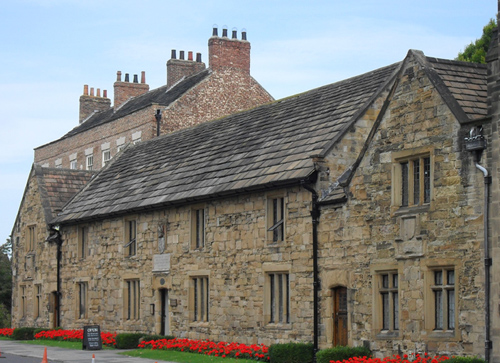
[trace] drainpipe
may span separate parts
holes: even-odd
[[[476,168],[482,172],[484,176],[484,240],[483,244],[484,254],[485,278],[485,361],[488,363],[490,360],[490,351],[492,347],[492,343],[490,339],[490,268],[492,264],[492,260],[489,253],[488,225],[489,215],[488,211],[489,189],[492,179],[487,170],[476,161],[475,164]]]
[[[55,305],[57,306],[57,326],[60,326],[60,313],[61,307],[60,309],[61,295],[61,280],[60,276],[62,253],[61,249],[62,245],[62,240],[61,235],[57,226],[55,227],[51,227],[51,235],[46,239],[50,243],[56,243],[57,248],[56,257],[57,261],[56,276],[56,295],[57,301]]]
[[[312,232],[313,244],[313,315],[313,339],[314,355],[313,362],[316,363],[316,354],[319,350],[318,346],[319,328],[319,301],[318,297],[320,286],[318,270],[318,244],[317,229],[319,222],[320,212],[318,204],[318,193],[304,180],[300,182],[304,188],[312,193],[312,208],[311,213],[313,228]]]
[[[475,167],[483,173],[484,179],[484,210],[483,214],[484,232],[483,244],[484,254],[485,280],[485,361],[489,363],[490,359],[490,352],[492,348],[492,343],[490,339],[490,268],[492,264],[492,260],[489,253],[490,246],[489,245],[488,231],[489,215],[489,192],[492,179],[487,169],[479,164],[482,152],[486,147],[486,140],[482,134],[483,130],[481,126],[475,126],[470,129],[469,137],[465,137],[465,146],[467,151],[473,152]]]

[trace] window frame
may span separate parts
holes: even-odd
[[[289,272],[267,272],[266,275],[268,282],[267,286],[269,295],[268,304],[268,308],[269,316],[267,324],[290,324],[290,279]]]
[[[41,316],[42,306],[42,300],[43,296],[42,291],[42,285],[40,284],[35,284],[35,289],[34,294],[35,292],[34,307],[34,317],[35,319]]]
[[[267,239],[268,243],[275,244],[285,242],[286,206],[285,197],[281,194],[275,195],[268,195],[267,198],[266,219],[267,223],[266,228]]]
[[[81,282],[77,282],[77,305],[76,314],[77,314],[76,318],[79,319],[86,319],[88,316],[88,282],[86,281],[79,281]]]
[[[94,160],[94,155],[92,154],[88,154],[90,155],[86,155],[86,170],[91,171],[93,170]]]
[[[111,154],[111,150],[109,149],[104,149],[106,150],[102,150],[102,167],[104,167],[110,162],[112,158]]]
[[[392,178],[391,183],[392,193],[391,198],[392,212],[419,211],[425,211],[432,208],[434,189],[434,150],[431,146],[417,149],[406,150],[392,154]]]
[[[397,271],[386,271],[377,273],[378,292],[380,300],[382,322],[380,331],[384,332],[395,332],[399,331],[399,275]]]
[[[124,282],[124,319],[129,321],[134,320],[139,320],[141,316],[140,312],[141,308],[141,294],[140,279],[136,278],[126,279]]]
[[[206,244],[206,215],[207,215],[205,206],[195,206],[191,208],[191,249],[196,250],[200,250],[205,248]]]
[[[74,159],[70,160],[70,169],[73,170],[77,170],[78,166],[77,168],[77,159]]]
[[[434,311],[434,331],[445,332],[454,332],[457,328],[457,307],[456,274],[456,270],[452,267],[445,267],[441,268],[433,268],[432,271],[433,283],[431,283],[430,288],[432,290]],[[450,284],[450,271],[453,275],[453,283]],[[450,292],[453,292],[452,297],[450,300]],[[440,277],[440,281],[438,283],[438,276]],[[439,315],[437,309],[441,310]],[[440,305],[438,302],[438,295],[439,297]],[[452,326],[450,323],[451,320]]]
[[[137,256],[137,219],[133,218],[134,219],[127,219],[123,222],[125,223],[124,230],[124,242],[125,240],[124,249],[125,252],[128,257]]]
[[[27,315],[27,311],[28,297],[27,295],[28,285],[20,285],[19,295],[20,297],[20,308],[19,306],[21,318],[25,318]]]
[[[194,276],[189,276],[190,296],[189,303],[190,321],[193,323],[206,323],[210,321],[210,279],[208,275],[198,275]]]
[[[81,259],[86,259],[90,254],[89,233],[89,227],[86,225],[79,227],[78,244],[78,258]]]

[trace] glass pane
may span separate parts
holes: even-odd
[[[392,275],[393,279],[393,287],[396,288],[398,287],[398,275],[396,274],[394,274]]]
[[[383,276],[382,274],[382,287],[385,288],[389,288],[389,276],[388,274],[384,274]]]
[[[408,164],[406,161],[405,163],[401,163],[402,177],[402,206],[408,206],[408,196],[409,192],[408,187],[409,189],[408,178]]]
[[[442,285],[443,283],[443,275],[442,271],[435,271],[435,275],[434,273],[435,279],[435,285]]]
[[[274,279],[275,275],[273,274],[271,274],[269,275],[270,279],[270,322],[274,322],[275,318],[275,281]]]
[[[420,160],[417,160],[413,161],[413,204],[418,205],[420,204]]]
[[[455,275],[454,270],[450,270],[448,271],[447,272],[447,285],[454,285],[455,283]]]
[[[447,295],[448,301],[448,329],[453,330],[455,327],[455,291],[453,290],[448,290],[448,297]]]
[[[390,310],[389,303],[389,294],[387,293],[382,293],[382,308],[383,326],[383,330],[389,330],[390,326],[389,327],[390,321],[390,313],[389,308]]]
[[[197,321],[198,319],[198,283],[197,278],[195,278],[193,279],[194,287],[194,321]]]
[[[393,293],[393,300],[394,318],[393,316],[394,322],[394,330],[398,330],[399,328],[399,312],[398,297],[398,293],[396,292],[397,293]]]
[[[278,286],[279,302],[278,300],[279,314],[278,321],[281,322],[283,322],[283,312],[284,302],[283,287],[284,289],[283,283],[283,279],[284,275],[283,274],[279,274],[278,277]]]
[[[431,187],[431,177],[430,158],[428,157],[423,159],[424,169],[424,203],[430,203]]]
[[[435,329],[443,330],[443,306],[442,291],[440,290],[438,291],[434,291],[435,297]]]

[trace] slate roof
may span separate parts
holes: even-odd
[[[85,186],[92,177],[93,172],[58,168],[44,168],[37,164],[33,165],[34,174],[37,179],[42,204],[47,224],[62,210],[63,206]]]
[[[315,172],[311,156],[322,152],[337,137],[349,127],[363,109],[394,76],[401,63],[397,63],[371,72],[250,110],[163,136],[138,144],[123,151],[122,155],[101,171],[65,208],[52,223],[70,223],[190,202],[274,186],[297,183]]]
[[[113,107],[105,111],[95,113],[82,123],[77,126],[59,139],[51,142],[40,147],[59,141],[98,126],[116,120],[140,110],[153,104],[158,104],[166,107],[176,100],[193,87],[201,82],[211,74],[211,69],[206,69],[184,79],[169,89],[166,85],[160,87],[128,100],[120,107],[115,112]]]

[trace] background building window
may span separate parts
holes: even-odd
[[[93,170],[93,154],[91,154],[86,156],[86,170]]]
[[[111,153],[109,149],[107,150],[102,151],[102,166],[104,167],[111,159]]]
[[[192,209],[192,248],[203,248],[205,245],[205,212],[203,208],[198,209]]]
[[[87,316],[87,296],[88,286],[86,282],[79,282],[78,285],[79,292],[78,295],[78,318],[81,319],[85,319]]]
[[[77,168],[77,160],[75,159],[73,160],[71,160],[70,163],[70,169],[76,170]]]
[[[134,220],[130,220],[126,221],[126,239],[125,237],[126,243],[124,247],[128,250],[127,251],[128,256],[132,256],[136,255],[137,251],[137,240],[136,225],[136,221]]]
[[[193,321],[200,322],[204,322],[209,321],[209,277],[193,277],[191,280],[193,291],[192,306],[191,306],[193,313]]]
[[[269,323],[290,323],[289,294],[290,291],[289,286],[289,273],[268,273],[269,303]]]
[[[399,330],[399,309],[398,286],[398,274],[394,272],[395,273],[381,273],[379,276],[379,290],[381,301],[382,330],[389,330],[387,331]]]
[[[267,212],[268,216],[268,240],[274,242],[284,241],[284,198],[269,198],[268,201],[268,208]]]
[[[126,280],[126,287],[126,319],[129,320],[136,320],[140,318],[140,280]]]
[[[25,317],[27,314],[27,288],[25,285],[21,285],[20,288],[20,297],[21,303],[20,305],[21,317]]]
[[[456,311],[455,304],[455,271],[452,269],[441,269],[433,271],[434,277],[433,285],[431,287],[434,296],[435,318],[435,330],[455,330],[455,315]]]
[[[37,318],[41,315],[42,309],[42,285],[40,284],[36,284],[35,287],[35,293],[36,291],[35,300],[35,312],[34,317]]]

